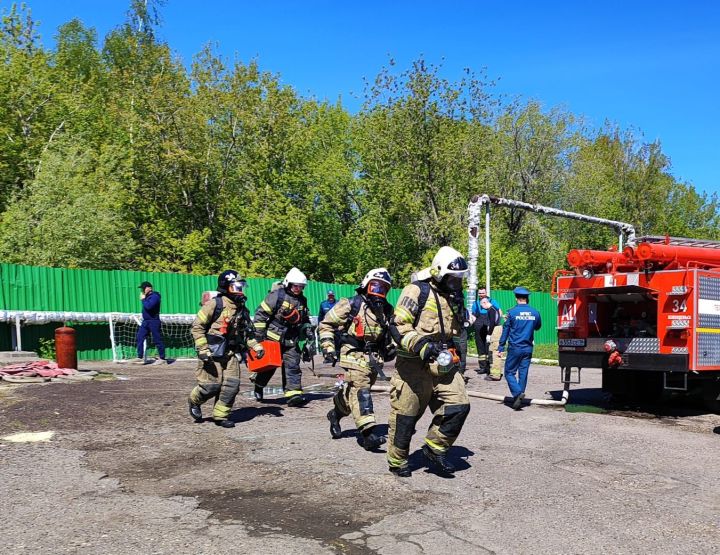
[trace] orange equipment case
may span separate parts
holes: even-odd
[[[266,340],[261,343],[265,350],[265,356],[261,359],[257,359],[253,350],[249,348],[247,364],[249,371],[258,373],[273,370],[281,366],[282,364],[282,356],[279,342],[270,340]]]

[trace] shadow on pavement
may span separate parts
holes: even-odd
[[[421,449],[418,449],[409,456],[408,461],[410,467],[413,472],[424,469],[424,472],[434,474],[440,477],[450,479],[454,478],[454,474],[448,474],[440,471],[431,463],[427,459],[423,454]],[[454,446],[449,449],[448,457],[449,461],[456,467],[456,473],[465,471],[473,467],[467,460],[476,453],[462,446]]]
[[[271,416],[280,417],[284,416],[283,412],[284,408],[277,406],[263,406],[259,407],[244,407],[232,411],[230,415],[229,419],[235,423],[240,423],[249,421],[256,417],[268,415]]]

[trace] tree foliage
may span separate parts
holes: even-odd
[[[466,206],[472,194],[486,193],[634,223],[640,233],[718,238],[718,201],[673,178],[660,144],[642,142],[642,137],[609,124],[598,130],[585,129],[580,118],[556,108],[546,109],[536,102],[505,101],[493,92],[493,83],[467,69],[455,82],[444,77],[442,68],[420,58],[404,71],[390,61],[366,87],[364,106],[354,115],[341,105],[305,98],[255,62],[223,59],[206,46],[187,68],[157,36],[160,1],[132,0],[127,18],[99,43],[95,31],[72,19],[57,30],[54,49],[44,48],[29,10],[14,5],[2,15],[0,30],[0,259],[11,262],[59,266],[209,273],[233,266],[248,276],[281,276],[294,264],[314,279],[354,283],[371,267],[385,265],[401,282],[429,261],[438,247],[449,243],[462,251],[466,240]],[[543,290],[571,247],[605,248],[616,239],[611,231],[515,210],[495,209],[492,264],[496,288],[522,284]]]

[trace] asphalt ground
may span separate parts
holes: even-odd
[[[127,366],[85,363],[84,368],[111,372],[121,378],[69,384],[0,385],[0,438],[19,432],[55,432],[49,441],[16,443],[0,439],[0,553],[162,554],[286,553],[717,553],[720,539],[720,417],[689,406],[617,407],[601,393],[599,371],[583,370],[582,383],[571,388],[569,408],[528,406],[517,412],[499,402],[472,398],[470,416],[450,456],[459,469],[453,478],[429,470],[420,451],[429,413],[419,423],[412,444],[412,478],[400,479],[388,473],[383,453],[369,453],[359,447],[351,420],[343,419],[344,438],[331,440],[325,415],[332,405],[333,368],[317,365],[318,378],[305,369],[303,381],[312,401],[303,408],[288,408],[280,397],[261,404],[252,399],[246,373],[232,416],[238,426],[227,430],[207,422],[194,424],[187,413],[186,397],[193,384],[194,363],[179,362],[166,366]],[[528,397],[558,398],[561,390],[558,367],[532,366]],[[506,381],[488,382],[471,372],[470,390],[507,394]],[[383,432],[389,409],[388,394],[373,395]]]

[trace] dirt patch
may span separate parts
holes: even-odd
[[[290,463],[262,464],[250,462],[255,447],[238,445],[237,441],[229,440],[223,429],[195,426],[197,432],[176,438],[161,445],[142,435],[131,437],[125,432],[101,442],[77,443],[87,453],[86,457],[90,467],[120,481],[124,491],[147,495],[173,496],[178,495],[197,499],[200,508],[211,512],[215,518],[227,523],[241,522],[246,526],[250,535],[258,537],[279,534],[316,539],[338,553],[359,554],[368,552],[364,547],[345,540],[341,536],[358,530],[395,512],[421,506],[446,496],[413,491],[406,487],[389,488],[386,480],[367,476],[351,478],[337,474],[326,468],[311,468],[312,460],[304,461],[295,469]],[[198,434],[205,440],[199,445]]]
[[[46,491],[53,488],[56,507],[72,507],[78,519],[75,534],[99,552],[135,553],[157,543],[157,551],[178,553],[223,552],[225,545],[245,551],[289,553],[328,552],[356,554],[374,552],[468,552],[470,544],[503,553],[517,550],[508,513],[522,520],[525,538],[558,553],[572,543],[581,551],[601,551],[611,545],[620,552],[693,550],[707,553],[717,530],[711,517],[718,485],[707,481],[707,467],[716,458],[718,419],[713,415],[686,416],[674,408],[656,411],[610,406],[597,388],[580,389],[573,403],[608,409],[608,414],[570,414],[531,407],[517,413],[500,404],[475,400],[461,437],[451,453],[459,467],[454,479],[442,479],[425,469],[419,449],[430,415],[424,417],[413,440],[413,477],[404,481],[389,475],[383,454],[365,452],[356,443],[351,419],[343,420],[344,437],[330,440],[326,414],[332,403],[326,398],[336,378],[305,377],[305,386],[316,385],[310,404],[300,409],[288,408],[284,399],[271,399],[262,405],[245,395],[252,387],[244,374],[231,419],[238,424],[233,430],[193,422],[187,411],[187,395],[194,384],[192,364],[163,367],[113,368],[123,379],[105,382],[25,385],[0,390],[0,433],[57,431],[50,443],[23,446],[1,444],[3,455],[16,457],[7,468],[23,478],[35,460],[46,462],[46,472],[58,472],[40,489],[29,485],[43,476],[32,475],[23,491],[6,479],[5,514],[31,505],[39,516],[47,511]],[[53,552],[65,521],[52,537],[38,534],[32,545],[40,552]],[[24,547],[33,529],[18,517],[11,545]],[[600,513],[603,525],[590,530],[555,527],[558,522],[591,522]],[[530,395],[539,396],[558,373],[535,370],[539,383]],[[374,398],[382,420],[390,409],[387,395]],[[484,382],[470,384],[477,389],[504,393],[504,388]],[[138,539],[126,530],[147,529]],[[87,527],[88,513],[101,524]],[[638,526],[622,527],[632,518]],[[269,385],[279,387],[279,375]],[[679,466],[687,478],[677,478]]]
[[[251,533],[260,536],[280,532],[296,536],[311,537],[319,540],[332,549],[340,553],[358,554],[371,552],[369,550],[344,540],[340,536],[359,530],[374,521],[368,516],[363,517],[360,513],[348,514],[345,507],[326,503],[320,505],[310,502],[304,493],[291,493],[281,490],[239,490],[214,492],[210,497],[203,491],[200,507],[210,511],[218,518],[224,520],[238,520],[251,524]],[[385,514],[377,514],[374,518],[381,519]]]

